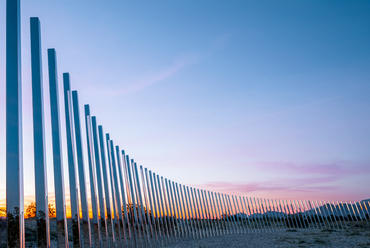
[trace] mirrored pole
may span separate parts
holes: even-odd
[[[150,185],[145,185],[145,180],[142,166],[140,166],[140,171],[142,186],[143,196],[144,200],[146,209],[146,217],[147,225],[150,231],[151,241],[150,239],[150,244],[154,243],[154,246],[156,246],[155,231],[155,222],[153,222],[151,218],[153,215],[153,210],[149,202],[150,195],[149,197],[150,192],[148,190],[148,194],[146,188],[150,187],[148,186]]]
[[[131,185],[129,181],[129,172],[128,168],[129,164],[129,156],[124,154],[126,153],[122,150],[121,154],[122,156],[123,168],[124,172],[126,189],[127,201],[127,207],[128,217],[127,222],[128,220],[128,225],[132,225],[130,229],[133,231],[131,233],[133,237],[133,241],[131,238],[131,243],[134,242],[134,247],[138,247],[138,239],[136,231],[136,225],[134,215],[134,207],[131,192]]]
[[[135,163],[133,159],[131,159],[132,173],[133,183],[134,191],[136,195],[136,201],[138,221],[139,226],[138,230],[142,232],[142,237],[141,241],[143,246],[146,247],[147,245],[146,236],[144,219],[143,218],[142,203],[139,192],[139,187],[138,189],[139,184],[136,179],[137,178],[136,175],[137,175],[136,170],[136,161]]]
[[[103,247],[107,248],[108,246],[109,248],[108,235],[108,228],[106,216],[106,204],[105,199],[107,198],[104,193],[103,188],[103,180],[101,164],[100,159],[100,155],[98,138],[97,127],[96,117],[94,116],[93,115],[91,119],[92,123],[92,130],[94,146],[95,161],[97,176],[97,181],[99,200],[100,217],[100,221],[102,233],[102,237]]]
[[[332,210],[334,213],[334,217],[336,220],[337,222],[337,218],[338,219],[342,230],[343,229],[344,229],[340,216],[337,210],[337,207],[336,207],[334,202],[332,200],[332,205],[330,205]]]
[[[247,226],[248,232],[249,233],[251,233],[256,232],[254,228],[254,226],[252,226],[250,219],[251,221],[251,214],[250,210],[249,205],[247,205],[246,201],[246,197],[242,196],[244,197],[242,197],[243,201],[242,205],[244,206],[246,214],[247,214],[247,220],[248,228]]]
[[[24,211],[24,192],[22,138],[22,111],[21,54],[21,33],[20,4],[20,0],[7,0],[6,3],[6,205],[7,217],[6,221],[7,225],[7,243],[8,247],[25,247]]]
[[[204,232],[203,226],[200,218],[199,207],[195,192],[197,191],[191,187],[190,186],[190,190],[193,204],[194,208],[194,214],[198,224],[199,229],[200,238],[204,238],[205,237]],[[195,193],[195,197],[194,195]]]
[[[160,224],[161,233],[163,243],[166,245],[169,243],[168,236],[167,228],[166,227],[166,223],[164,219],[163,210],[162,211],[161,201],[159,196],[157,184],[156,175],[154,172],[152,175],[151,171],[149,171],[151,183],[153,185],[152,181],[153,183],[154,181],[154,188],[152,185],[152,189],[154,190],[153,196],[155,192],[155,196],[156,202],[158,208],[158,212]]]
[[[209,227],[211,231],[212,235],[213,236],[217,236],[217,233],[215,229],[215,216],[213,212],[213,208],[211,203],[209,197],[207,199],[207,191],[203,190],[205,191],[202,190],[202,196],[205,202],[207,212],[206,210],[206,212],[208,219]]]
[[[239,224],[240,229],[240,233],[246,233],[246,231],[243,224],[243,220],[245,216],[243,215],[245,214],[240,211],[240,210],[238,198],[236,195],[234,199],[234,196],[232,196],[232,198],[235,208],[236,215],[235,215],[237,220]]]
[[[145,177],[144,175],[147,187],[148,196],[148,200],[150,208],[151,214],[150,213],[151,221],[152,225],[153,225],[155,237],[155,246],[160,245],[160,241],[158,236],[160,236],[159,223],[158,214],[156,209],[155,200],[152,188],[153,185],[149,182],[149,177],[147,168],[145,168]]]
[[[163,224],[161,218],[161,212],[159,208],[158,199],[156,194],[156,190],[153,185],[153,180],[152,173],[153,172],[149,171],[149,176],[150,184],[152,195],[152,200],[154,208],[155,216],[155,221],[156,219],[158,233],[159,239],[159,245],[164,245],[165,243],[164,233],[163,228]],[[148,177],[147,171],[146,170],[147,179]]]
[[[183,204],[184,214],[186,218],[186,222],[188,227],[188,229],[190,232],[192,237],[195,239],[197,238],[195,231],[195,230],[191,216],[191,214],[187,197],[186,198],[186,193],[185,186],[182,187],[181,183],[179,186],[182,200]],[[176,185],[177,187],[177,184]]]
[[[45,157],[44,121],[43,91],[41,45],[41,35],[39,18],[35,17],[31,17],[30,22],[31,44],[31,58],[32,80],[32,96],[33,118],[34,157],[35,175],[35,189],[36,207],[37,229],[36,228],[37,236],[37,247],[50,247],[50,236],[48,208],[47,172]]]
[[[126,159],[127,173],[128,180],[130,191],[130,196],[132,204],[132,210],[134,219],[132,220],[133,226],[133,233],[134,231],[136,236],[136,231],[137,229],[138,238],[134,240],[136,241],[137,240],[141,243],[143,242],[140,232],[140,226],[137,215],[139,212],[137,208],[137,199],[134,192],[135,191],[132,177],[133,179],[131,168],[130,160],[128,155],[126,155]],[[131,160],[131,164],[133,161],[134,160]]]
[[[68,233],[65,206],[64,177],[64,173],[62,159],[62,150],[60,132],[59,110],[58,89],[57,72],[56,57],[56,53],[54,49],[48,49],[48,59],[49,79],[50,101],[52,132],[53,163],[54,167],[54,175],[55,195],[56,211],[57,233],[58,247],[68,246]]]
[[[127,221],[129,220],[128,215],[128,206],[126,201],[126,197],[124,183],[124,177],[123,172],[125,171],[122,166],[125,162],[125,151],[123,150],[121,151],[123,159],[122,164],[121,163],[121,159],[119,146],[117,144],[116,149],[116,151],[117,163],[119,175],[119,181],[121,190],[121,194],[123,206],[123,215],[122,222],[124,229],[123,228],[124,232],[127,226],[128,235],[128,239],[132,240],[131,239],[131,230],[130,223]]]
[[[184,199],[180,197],[180,194],[178,188],[178,184],[173,182],[173,189],[175,193],[175,197],[177,197],[177,201],[179,210],[178,211],[180,212],[182,225],[183,227],[184,233],[183,237],[185,238],[189,238],[190,236],[189,226],[188,221],[186,214],[185,206],[183,200]],[[180,188],[181,190],[181,185]]]
[[[95,247],[101,245],[101,236],[100,223],[98,214],[99,204],[99,200],[97,196],[97,190],[96,173],[94,159],[93,141],[92,136],[91,123],[90,108],[88,104],[84,105],[85,115],[86,138],[87,149],[88,153],[88,159],[89,171],[90,185],[91,199],[93,219],[92,220],[93,224],[94,242]]]
[[[108,173],[110,184],[110,191],[112,198],[112,208],[113,212],[112,217],[114,217],[113,222],[113,226],[115,241],[116,246],[121,246],[122,244],[120,228],[120,225],[118,213],[117,207],[118,209],[117,202],[117,197],[114,179],[113,173],[112,160],[112,156],[111,158],[112,153],[110,143],[110,138],[109,133],[106,133],[106,143],[108,162],[108,168],[109,172]]]
[[[172,209],[171,204],[171,200],[169,192],[168,181],[166,178],[161,177],[161,181],[162,181],[164,197],[166,206],[169,206],[167,207],[166,208],[166,212],[168,207],[168,211],[167,213],[169,216],[170,223],[172,227],[172,232],[176,243],[177,241],[178,243],[178,236],[177,229],[175,223],[174,216],[174,212]]]
[[[118,174],[116,161],[120,159],[119,155],[119,151],[118,149],[117,160],[116,159],[116,157],[114,149],[113,140],[110,140],[110,149],[111,166],[113,173],[114,184],[115,190],[114,190],[116,201],[116,206],[117,220],[116,224],[118,225],[118,231],[120,232],[121,238],[122,240],[122,232],[123,234],[123,241],[126,246],[128,245],[126,235],[125,227],[123,219],[122,211],[122,207],[120,195],[119,184]]]
[[[255,233],[259,232],[257,226],[256,228],[255,222],[253,208],[249,202],[248,197],[245,197],[246,203],[247,209],[248,207],[249,215],[249,221],[250,219],[249,223],[251,224],[254,234]]]
[[[195,189],[194,187],[194,193],[197,206],[198,213],[198,217],[201,224],[203,235],[203,237],[209,237],[209,236],[205,220],[204,215],[204,211],[202,207],[201,197],[199,193],[199,189]]]
[[[77,181],[76,167],[75,160],[75,145],[73,125],[72,106],[71,92],[70,85],[70,80],[69,73],[63,73],[64,93],[65,110],[66,130],[66,134],[68,158],[69,177],[70,191],[71,216],[72,224],[72,229],[73,247],[81,247],[80,232],[79,204]]]
[[[80,120],[79,107],[78,95],[77,91],[72,91],[73,109],[74,117],[76,145],[77,158],[79,181],[79,186],[81,202],[82,216],[82,228],[83,232],[81,232],[83,237],[84,247],[92,247],[91,238],[90,222],[89,213],[89,209],[86,190],[86,186],[85,171],[84,164],[82,147],[81,128]]]
[[[182,217],[182,213],[180,209],[179,199],[177,193],[176,195],[175,185],[173,181],[172,183],[169,179],[169,188],[173,205],[173,209],[174,209],[177,226],[179,234],[179,239],[181,238],[185,238],[185,232],[184,223]]]
[[[113,221],[112,218],[112,214],[111,197],[109,193],[109,171],[107,172],[106,158],[105,153],[105,149],[103,132],[103,128],[100,124],[98,127],[99,139],[100,153],[102,165],[103,179],[105,198],[106,211],[107,221],[107,227],[109,246],[112,248],[115,242]]]
[[[345,214],[345,209],[343,204],[341,201],[340,204],[337,200],[337,204],[339,208],[340,215],[342,216],[344,225],[346,229],[348,229],[347,224],[347,220],[346,222],[347,216]]]
[[[161,187],[160,179],[159,175],[155,175],[157,176],[157,179],[159,196],[162,212],[165,225],[167,236],[168,239],[171,244],[172,240],[172,234],[171,225],[169,220],[167,207],[165,204],[165,203],[162,192],[164,185],[163,187],[163,183]]]
[[[222,230],[222,226],[219,217],[218,210],[216,204],[214,200],[213,192],[209,191],[208,190],[208,195],[211,206],[212,204],[213,213],[214,217],[215,225],[216,236],[219,236],[223,234]]]
[[[172,211],[175,224],[176,230],[178,237],[178,242],[180,239],[182,235],[183,237],[184,232],[183,231],[182,224],[180,221],[180,214],[178,210],[176,199],[175,200],[174,195],[172,189],[171,181],[169,179],[168,183],[169,185],[168,189],[169,193],[169,202],[171,202],[172,203],[170,207],[172,207],[173,211]],[[166,185],[167,183],[167,178],[166,180]]]
[[[309,216],[310,222],[309,226],[310,224],[310,228],[312,224],[312,228],[310,229],[315,229],[315,225],[319,230],[319,228],[314,218],[313,213],[313,211],[310,206],[309,208],[306,200],[304,202],[305,208],[308,210],[306,211],[308,216]]]
[[[148,243],[150,247],[152,246],[149,232],[149,228],[146,216],[145,215],[145,211],[144,207],[146,207],[147,211],[149,210],[148,207],[144,201],[142,196],[142,192],[140,182],[138,172],[137,165],[138,164],[134,163],[134,169],[133,167],[134,172],[137,191],[137,196],[140,208],[141,209],[139,209],[142,223],[143,235],[146,235],[147,241],[147,245]],[[145,236],[143,236],[144,241],[145,240]],[[142,189],[145,190],[145,188]]]
[[[189,188],[188,186],[184,186],[184,191],[186,199],[189,204],[190,209],[189,207],[191,217],[193,224],[194,231],[197,239],[200,238],[201,238],[199,224],[197,219],[196,216],[194,208],[194,203],[195,202],[191,201],[191,197],[189,192]]]

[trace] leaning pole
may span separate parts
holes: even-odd
[[[6,194],[7,228],[7,241],[8,247],[25,247],[24,230],[24,217],[23,213],[24,209],[23,167],[22,140],[22,107],[21,84],[21,71],[20,16],[20,0],[7,0],[6,3]]]

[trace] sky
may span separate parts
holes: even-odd
[[[64,1],[35,0],[21,2],[23,133],[25,188],[25,205],[34,199],[32,112],[29,18],[37,16],[41,22],[45,121],[49,198],[53,200],[54,185],[51,146],[50,104],[47,68],[47,48],[55,48],[57,52],[62,145],[66,192],[69,191],[66,149],[64,107],[62,92],[62,73],[70,72],[72,89],[79,91],[80,110],[83,114],[83,104],[90,104],[92,114],[110,135],[114,142],[141,165],[167,178],[185,185],[231,194],[255,197],[342,201],[357,201],[370,198],[368,189],[370,185],[370,7],[369,1],[192,1],[150,1],[94,0]],[[0,205],[5,202],[5,2],[0,3],[0,147]],[[82,138],[86,147],[85,129]],[[87,168],[87,152],[84,158]]]

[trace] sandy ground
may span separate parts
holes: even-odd
[[[295,229],[265,232],[260,232],[257,230],[253,233],[243,233],[217,236],[200,239],[183,239],[179,242],[169,244],[163,247],[184,248],[193,247],[197,248],[216,247],[370,247],[370,227],[366,225],[351,224],[348,230],[331,230],[325,229],[303,230]],[[26,247],[36,247],[35,232],[35,220],[28,219],[26,222]],[[0,248],[6,248],[5,238],[6,234],[5,223],[0,221]],[[54,222],[51,225],[51,247],[57,247],[55,232]],[[72,242],[70,242],[70,247],[73,247]],[[71,235],[71,230],[68,231]]]
[[[183,248],[194,247],[198,248],[217,247],[370,247],[370,230],[341,230],[337,231],[327,230],[291,230],[289,231],[280,231],[268,233],[256,233],[238,234],[226,235],[195,240],[184,240],[178,243],[166,246],[164,247]]]

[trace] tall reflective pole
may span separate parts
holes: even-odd
[[[190,228],[191,228],[193,236],[193,238],[198,238],[198,233],[196,230],[196,226],[195,221],[193,215],[192,204],[191,206],[190,198],[189,194],[188,187],[185,186],[181,187],[181,184],[180,186],[180,190],[182,195],[182,189],[184,190],[184,197],[186,202],[186,206],[189,220],[189,222],[191,226]]]
[[[37,247],[49,247],[50,234],[49,229],[48,201],[47,178],[47,170],[45,158],[44,124],[43,90],[41,48],[41,39],[40,22],[37,17],[31,17],[30,22],[31,44],[31,61],[32,77],[33,123],[34,147],[35,184],[36,211],[37,225]]]
[[[117,207],[116,212],[117,210],[117,224],[119,227],[119,232],[123,232],[123,237],[125,245],[127,246],[127,241],[124,223],[122,212],[122,207],[120,195],[119,186],[119,182],[117,168],[113,142],[114,141],[110,140],[110,148],[111,166],[113,173],[115,192]],[[116,159],[120,159],[119,154],[118,152],[118,158]],[[122,231],[121,229],[122,226]]]
[[[145,168],[145,177],[147,186],[149,201],[150,206],[152,223],[153,223],[155,236],[156,244],[160,245],[160,240],[159,242],[158,236],[162,235],[160,233],[160,231],[159,220],[154,197],[153,187],[152,183],[149,183],[149,177],[147,168]]]
[[[64,94],[65,110],[66,132],[67,147],[68,157],[69,179],[70,187],[70,196],[72,228],[73,247],[81,247],[80,236],[80,229],[79,206],[79,200],[78,195],[77,180],[75,160],[75,151],[74,132],[73,127],[72,104],[69,73],[63,73]]]
[[[106,217],[106,206],[105,199],[106,197],[103,190],[103,181],[101,164],[100,159],[100,155],[98,139],[97,126],[96,117],[94,116],[93,115],[91,119],[92,123],[92,131],[94,146],[95,161],[96,169],[96,173],[99,199],[100,221],[102,232],[102,237],[103,247],[107,247],[109,246],[108,241],[108,233]]]
[[[62,159],[62,150],[60,132],[59,111],[58,88],[57,74],[56,57],[56,53],[54,49],[48,49],[49,80],[50,98],[51,121],[52,127],[52,141],[53,153],[54,175],[55,192],[56,212],[57,230],[57,234],[58,246],[61,247],[68,245],[68,232],[66,219],[65,206],[64,178],[64,173]]]
[[[131,238],[131,231],[130,224],[128,221],[128,217],[127,206],[125,190],[124,185],[124,178],[123,171],[124,171],[122,168],[120,152],[119,146],[116,146],[116,151],[117,163],[119,175],[119,180],[120,184],[121,192],[123,207],[124,211],[123,212],[122,225],[123,223],[123,230],[125,231],[126,226],[126,222],[127,222],[128,234],[128,238]],[[123,161],[123,165],[125,162],[125,152],[126,151],[122,150]]]
[[[22,134],[22,110],[21,67],[21,38],[20,27],[21,23],[20,16],[20,0],[7,0],[6,5],[6,198],[7,220],[7,241],[8,247],[25,247],[24,218],[24,194],[23,167]]]
[[[92,136],[91,121],[90,108],[87,103],[84,107],[85,115],[86,137],[88,156],[89,171],[90,183],[91,199],[93,219],[94,242],[95,247],[100,246],[101,244],[101,236],[100,223],[98,214],[99,204],[99,200],[97,196],[97,187],[95,163],[94,157],[93,140]]]
[[[108,173],[110,184],[110,191],[112,198],[112,203],[114,216],[114,220],[113,224],[114,228],[115,245],[120,246],[121,246],[121,237],[119,220],[117,206],[117,198],[115,185],[113,173],[112,160],[112,156],[111,158],[112,153],[110,144],[110,140],[109,133],[107,133],[106,136],[107,155],[108,159]]]
[[[79,188],[80,192],[82,215],[82,223],[83,237],[84,247],[92,247],[91,240],[91,235],[90,224],[89,211],[87,195],[86,188],[86,184],[84,164],[83,155],[82,145],[81,130],[80,117],[79,108],[78,91],[72,91],[73,109],[75,129],[76,147],[78,167],[79,183],[80,187]]]
[[[100,152],[102,165],[103,179],[104,186],[105,200],[107,220],[107,227],[109,243],[109,246],[113,246],[115,240],[113,227],[112,214],[111,197],[109,193],[109,170],[107,173],[107,168],[106,161],[104,139],[103,133],[103,128],[100,124],[98,127],[99,139]]]
[[[155,224],[152,220],[151,217],[153,216],[152,207],[150,203],[149,205],[150,195],[150,190],[147,194],[147,191],[145,186],[149,189],[149,184],[145,185],[145,179],[144,176],[143,168],[144,167],[140,166],[140,173],[141,177],[142,187],[144,198],[144,200],[146,208],[146,214],[147,224],[150,230],[151,237],[154,242],[153,242],[155,247],[156,245],[155,239],[154,241],[155,228]],[[154,225],[154,230],[153,232],[153,227]],[[153,226],[152,225],[153,222]]]
[[[153,172],[149,171],[149,176],[152,192],[153,199],[153,203],[156,215],[156,219],[158,227],[158,231],[161,242],[164,246],[165,242],[165,238],[163,221],[161,217],[161,213],[158,196],[157,193],[157,188],[155,183],[155,177],[154,175],[154,180],[153,179],[152,173]],[[153,185],[153,181],[154,181],[154,182],[155,188]],[[158,209],[157,211],[157,207],[158,205]]]

